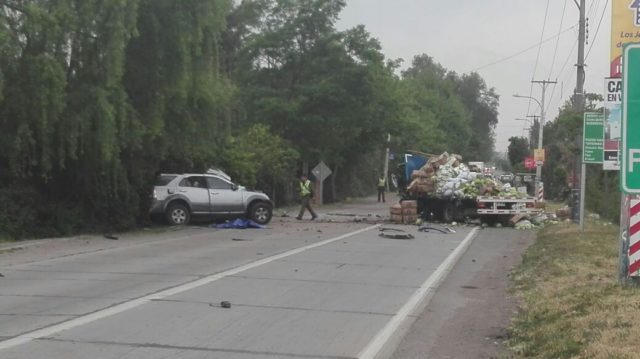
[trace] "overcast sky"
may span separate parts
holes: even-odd
[[[546,98],[547,121],[556,118],[559,107],[572,95],[576,82],[577,42],[578,30],[577,25],[579,12],[574,0],[385,0],[348,0],[338,25],[341,30],[363,23],[370,33],[380,41],[385,55],[390,59],[403,58],[408,66],[414,55],[424,53],[432,57],[446,68],[461,74],[476,70],[500,96],[499,122],[496,132],[496,151],[506,151],[509,137],[527,135],[528,123],[514,119],[540,113],[538,105],[525,99],[512,97],[515,93],[541,99],[541,85],[531,86],[530,80],[558,80],[558,86],[549,85]],[[587,92],[603,93],[604,79],[609,71],[610,17],[610,0],[586,0],[589,38],[586,50],[592,48],[587,60],[585,88]],[[498,64],[486,66],[531,47],[533,49]],[[544,39],[553,38],[541,46],[536,67],[540,38]],[[545,28],[542,36],[545,11],[547,15]],[[602,17],[602,22],[596,35],[596,30]],[[570,29],[557,37],[558,33],[568,29]]]

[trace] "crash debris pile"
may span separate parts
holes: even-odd
[[[407,190],[411,195],[424,196],[430,196],[440,198],[450,198],[471,199],[480,196],[499,196],[523,198],[527,195],[519,192],[508,184],[503,184],[500,182],[484,176],[475,169],[471,169],[464,164],[461,155],[444,153],[438,156],[431,157],[423,167],[411,174],[412,181]]]
[[[417,201],[413,200],[408,200],[392,205],[390,208],[391,221],[394,223],[415,224],[418,219],[417,206]]]

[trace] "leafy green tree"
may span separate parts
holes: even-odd
[[[266,125],[256,124],[245,130],[232,140],[225,154],[226,162],[224,166],[229,169],[229,174],[235,178],[238,182],[251,187],[257,187],[265,190],[273,199],[277,198],[276,189],[280,186],[285,185],[294,173],[299,155],[286,141],[270,132]]]
[[[471,123],[472,135],[469,141],[469,160],[483,161],[492,157],[495,140],[495,128],[498,122],[498,111],[499,97],[494,88],[488,88],[483,78],[478,73],[465,74],[458,78],[454,73],[449,75],[457,84],[457,91],[466,109],[471,115]]]
[[[523,163],[526,157],[528,157],[531,153],[529,149],[528,139],[524,137],[509,137],[508,158],[511,165],[514,169],[518,170],[523,168]]]
[[[446,69],[439,64],[435,63],[431,57],[423,54],[415,57],[411,67],[403,72],[403,81],[407,87],[407,93],[411,96],[414,115],[429,132],[424,134],[429,138],[430,144],[428,150],[436,153],[446,151],[460,154],[467,158],[471,157],[469,150],[469,142],[472,135],[471,118],[461,99],[456,92],[456,84],[452,79],[448,78]]]

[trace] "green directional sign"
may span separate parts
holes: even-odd
[[[623,113],[622,117],[621,166],[621,186],[624,193],[631,194],[640,194],[640,44],[636,43],[625,45],[623,59],[623,97],[622,101]]]
[[[584,114],[583,135],[583,163],[596,163],[600,164],[603,163],[604,153],[604,114],[602,113],[588,112]]]

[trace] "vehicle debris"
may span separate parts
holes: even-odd
[[[414,239],[415,237],[411,234],[401,229],[393,228],[380,228],[379,236],[384,238],[395,239]]]

